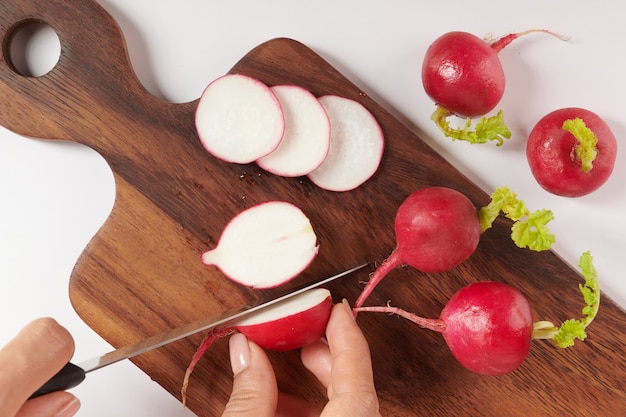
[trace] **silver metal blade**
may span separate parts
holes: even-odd
[[[251,304],[216,315],[201,319],[186,325],[179,327],[112,351],[103,355],[76,364],[87,373],[126,359],[130,358],[200,332],[210,330],[233,322],[246,316],[309,290],[322,286],[369,265],[366,263],[317,282],[309,284],[288,293],[258,304]]]

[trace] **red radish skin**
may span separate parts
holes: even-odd
[[[533,317],[531,307],[523,294],[511,286],[497,282],[477,282],[462,288],[447,302],[438,319],[427,319],[394,307],[365,307],[355,308],[355,312],[376,312],[397,314],[425,328],[442,333],[451,352],[460,364],[470,371],[484,375],[495,376],[507,374],[518,368],[528,355],[533,337]]]
[[[528,33],[537,32],[547,33],[562,39],[560,36],[546,30],[530,30],[511,34],[502,37],[490,44],[470,33],[457,31],[446,33],[434,41],[428,48],[423,61],[422,70],[422,81],[426,94],[438,105],[456,116],[472,118],[482,116],[493,110],[500,101],[504,93],[505,85],[505,74],[498,53],[514,40]]]
[[[261,310],[227,328],[215,329],[207,335],[195,353],[186,371],[181,392],[183,406],[186,402],[186,392],[191,374],[204,353],[218,340],[234,332],[238,331],[263,348],[278,351],[286,351],[300,348],[316,341],[323,337],[333,306],[331,294],[327,289],[318,288],[305,292]]]
[[[571,107],[556,110],[548,114],[538,121],[530,133],[527,144],[526,154],[531,172],[541,187],[553,194],[566,197],[578,197],[586,195],[600,188],[609,178],[615,165],[617,150],[617,140],[607,124],[600,116],[586,109]],[[577,155],[576,150],[581,144],[574,134],[563,128],[563,123],[567,120],[574,120],[581,119],[597,140],[595,146],[597,154],[593,160],[591,168],[587,170],[583,169],[583,165]]]
[[[278,99],[269,87],[256,79],[241,74],[228,74],[218,78],[210,83],[203,92],[198,102],[195,115],[195,122],[198,135],[202,144],[209,153],[223,161],[244,164],[253,162],[270,153],[277,148],[283,136],[285,125],[282,108]]]
[[[394,269],[403,265],[408,265],[427,273],[441,272],[455,267],[467,259],[475,250],[479,243],[481,232],[480,224],[476,208],[464,194],[446,187],[427,187],[411,194],[398,208],[394,226],[397,246],[390,256],[380,265],[372,275],[368,283],[355,303],[355,307],[360,307],[383,278]]]

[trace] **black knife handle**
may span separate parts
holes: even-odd
[[[84,380],[86,375],[85,371],[81,368],[71,363],[68,363],[55,375],[39,389],[34,393],[32,394],[30,398],[34,398],[51,392],[67,390],[76,386]]]

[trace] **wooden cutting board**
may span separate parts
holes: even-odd
[[[199,254],[215,245],[226,222],[243,209],[265,200],[278,199],[296,203],[311,219],[320,241],[320,254],[311,267],[290,286],[327,276],[367,261],[372,265],[330,286],[336,300],[354,301],[369,275],[394,249],[393,219],[398,206],[413,190],[430,185],[448,186],[464,192],[478,207],[488,202],[488,196],[366,94],[305,45],[291,39],[273,39],[251,50],[230,71],[256,77],[270,85],[292,83],[305,87],[317,95],[336,94],[359,101],[373,113],[383,127],[387,148],[376,176],[354,192],[338,193],[323,191],[302,178],[288,179],[268,174],[253,165],[226,164],[211,157],[202,149],[196,136],[193,119],[196,103],[172,104],[154,98],[142,86],[133,73],[119,26],[98,4],[90,0],[3,0],[0,6],[0,30],[4,58],[0,63],[0,123],[14,132],[30,137],[75,141],[92,147],[106,159],[115,174],[116,198],[112,213],[77,262],[68,286],[74,308],[86,323],[116,347],[273,293],[248,290],[226,280],[218,270],[200,265]],[[543,341],[535,341],[526,362],[514,373],[498,378],[473,375],[456,363],[439,334],[424,330],[396,317],[361,314],[358,320],[371,346],[382,414],[386,416],[541,416],[609,416],[625,409],[625,312],[604,296],[599,316],[589,329],[589,340],[562,351]],[[539,319],[559,321],[580,316],[581,298],[576,287],[582,278],[553,253],[534,253],[516,248],[508,237],[510,222],[500,219],[494,228],[484,234],[477,252],[464,264],[446,273],[427,275],[406,267],[395,271],[376,289],[368,304],[392,303],[428,317],[437,317],[445,301],[464,284],[479,280],[499,280],[516,286],[528,296]],[[51,72],[40,78],[21,77],[12,67],[7,51],[14,28],[31,21],[47,22],[56,30],[61,42],[61,59]],[[197,367],[189,389],[189,407],[200,416],[219,416],[230,392],[232,382],[225,339],[214,345]],[[132,361],[178,398],[184,371],[203,335],[198,335],[140,356]],[[322,404],[324,390],[302,369],[297,352],[270,353],[282,389]]]

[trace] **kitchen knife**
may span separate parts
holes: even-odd
[[[322,286],[369,265],[366,263],[316,282],[310,283],[287,293],[263,302],[255,302],[245,306],[201,319],[189,324],[179,327],[112,351],[77,364],[69,363],[30,397],[32,398],[56,391],[66,390],[75,387],[83,381],[88,373],[123,360],[133,357],[197,333],[228,325],[251,314],[309,290]]]

